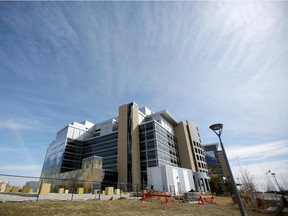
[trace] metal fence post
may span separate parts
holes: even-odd
[[[75,186],[75,182],[76,180],[74,178],[73,183],[72,192],[71,201],[73,201],[74,190]]]
[[[40,193],[42,186],[42,182],[43,180],[40,176],[40,182],[37,196],[37,203],[39,200]]]

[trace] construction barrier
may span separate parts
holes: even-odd
[[[198,204],[206,205],[205,204],[205,199],[211,199],[210,204],[217,204],[216,200],[215,202],[215,197],[211,195],[200,195],[198,200]]]
[[[142,198],[142,203],[145,203],[146,197],[165,197],[166,199],[165,200],[165,204],[168,205],[168,197],[171,197],[171,195],[163,194],[151,194],[143,193]]]

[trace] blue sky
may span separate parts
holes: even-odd
[[[191,120],[198,125],[203,144],[217,142],[217,136],[208,128],[211,124],[220,122],[224,124],[222,138],[235,173],[238,176],[239,165],[248,167],[250,172],[260,179],[270,168],[281,179],[288,179],[288,74],[288,22],[288,2],[266,2],[194,1],[190,2],[0,2],[0,135],[0,173],[39,176],[47,147],[55,137],[56,133],[70,122],[88,120],[95,123],[117,115],[119,105],[134,101],[140,106],[146,106],[155,111],[167,109],[179,120]]]

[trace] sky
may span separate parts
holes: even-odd
[[[141,107],[145,106],[153,111],[168,110],[180,121],[191,120],[199,127],[202,144],[217,143],[219,138],[208,128],[213,123],[224,123],[222,138],[235,178],[241,177],[239,169],[248,169],[259,185],[265,187],[268,177],[265,173],[269,170],[275,173],[282,186],[288,188],[288,69],[288,1],[170,1],[54,2],[31,2],[0,2],[0,161],[0,174],[7,174],[31,176],[40,176],[47,147],[56,136],[57,132],[71,122],[88,120],[95,123],[117,116],[119,106],[134,101]]]

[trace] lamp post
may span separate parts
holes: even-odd
[[[282,191],[280,186],[276,178],[276,173],[271,173],[271,174],[274,178],[277,185],[282,195]]]
[[[229,163],[224,147],[221,139],[221,135],[223,128],[223,124],[219,123],[215,124],[214,124],[209,127],[212,131],[213,130],[218,137],[220,142],[221,148],[223,152],[224,159],[228,169],[228,172],[230,176],[232,185],[235,195],[237,201],[241,214],[241,216],[247,216],[245,210],[240,196],[234,179],[231,168],[230,167]]]
[[[285,206],[288,206],[288,203],[286,199],[285,194],[282,190],[276,178],[276,173],[271,173],[271,174],[274,178],[277,185],[279,189],[281,194],[282,194],[282,198],[281,196],[282,201]]]

